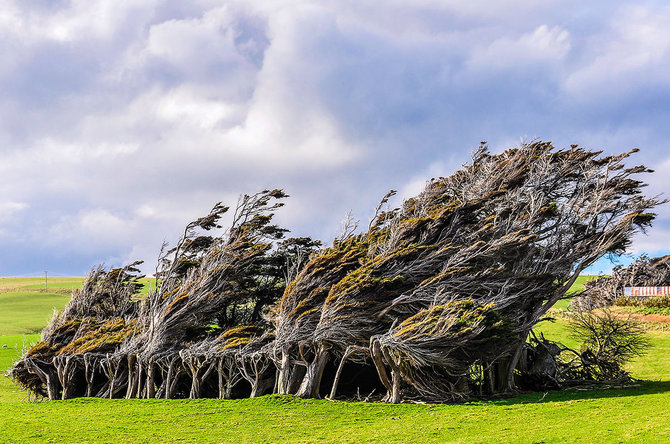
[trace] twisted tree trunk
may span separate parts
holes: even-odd
[[[98,364],[97,359],[90,353],[85,353],[83,357],[84,363],[85,373],[84,371],[87,387],[85,397],[92,397],[93,386],[95,374],[95,368]]]
[[[298,391],[297,395],[304,398],[313,398],[318,397],[323,372],[330,356],[328,350],[324,345],[319,345],[315,351],[315,355],[312,361],[308,366],[301,385]]]
[[[31,359],[25,361],[29,373],[37,375],[46,388],[48,400],[57,400],[59,395],[58,378],[51,370],[51,366],[48,366],[47,370],[43,370],[38,363]]]
[[[277,386],[278,386],[278,394],[290,394],[291,376],[292,371],[291,366],[291,359],[288,347],[284,347],[282,350],[282,356],[280,364]]]
[[[68,355],[64,356],[57,356],[53,361],[57,371],[58,377],[60,381],[62,389],[62,395],[61,399],[65,400],[70,398],[72,388],[71,386],[72,378],[76,369],[76,360],[74,359],[74,355]]]
[[[388,399],[392,398],[393,386],[388,376],[384,363],[384,359],[379,340],[373,337],[371,339],[370,352],[372,359],[381,381],[384,386],[387,390],[386,398]]]
[[[136,370],[137,354],[129,354],[127,357],[127,362],[128,366],[127,370],[128,374],[128,382],[126,394],[126,399],[130,399],[134,397],[137,391],[137,387],[139,384],[139,376]]]

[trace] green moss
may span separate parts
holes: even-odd
[[[115,318],[104,322],[94,321],[87,322],[87,331],[81,336],[60,349],[56,354],[68,354],[94,352],[101,352],[112,351],[127,339],[136,330],[136,321],[132,321],[127,324],[122,318]]]
[[[230,349],[243,346],[251,342],[253,338],[261,334],[261,331],[258,326],[252,325],[242,325],[244,326],[239,326],[225,330],[218,338],[219,344],[219,349],[224,350]]]
[[[44,341],[41,341],[31,347],[26,354],[26,355],[30,357],[34,357],[44,355],[50,355],[55,354],[55,350],[49,343]]]
[[[454,335],[466,335],[473,331],[474,326],[483,327],[488,330],[487,335],[497,335],[496,330],[508,330],[507,322],[498,314],[493,303],[483,304],[478,303],[472,299],[450,301],[446,304],[436,305],[421,311],[405,320],[394,329],[393,336],[404,341],[410,341],[425,337],[435,337],[448,332]]]
[[[549,215],[556,215],[558,206],[557,207],[557,202],[553,201],[548,205],[544,206],[539,210],[543,213],[547,213]]]

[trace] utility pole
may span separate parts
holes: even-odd
[[[45,273],[45,292],[49,291],[48,290],[48,271],[43,272]]]

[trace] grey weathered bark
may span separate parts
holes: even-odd
[[[93,394],[93,386],[95,374],[95,370],[97,366],[97,359],[90,353],[85,353],[83,357],[84,363],[85,372],[84,373],[87,387],[85,396],[90,398]]]
[[[37,375],[45,386],[47,391],[47,395],[49,400],[54,400],[58,399],[59,395],[59,389],[58,384],[57,377],[47,370],[48,371],[43,370],[38,363],[31,359],[27,360],[27,368],[30,373]]]
[[[54,362],[62,389],[62,395],[61,399],[65,400],[70,398],[72,389],[72,379],[73,375],[76,370],[76,361],[72,355],[67,355],[65,356],[59,356],[54,358]]]
[[[318,397],[322,377],[324,370],[329,358],[329,351],[325,346],[321,345],[316,348],[314,357],[308,366],[301,385],[297,393],[298,396],[306,398]]]
[[[155,374],[156,370],[156,366],[153,357],[151,357],[147,360],[146,392],[146,398],[151,399],[156,397]]]
[[[383,355],[379,341],[377,338],[371,338],[370,352],[372,359],[382,383],[387,390],[387,396],[390,397],[393,390],[393,386],[389,378],[385,368]]]
[[[281,359],[279,367],[278,382],[278,394],[287,394],[291,393],[290,391],[291,371],[291,358],[289,352],[288,346],[282,347],[281,355]]]

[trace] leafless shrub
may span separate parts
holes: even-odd
[[[651,345],[641,325],[629,319],[622,319],[617,317],[610,311],[606,309],[592,312],[575,312],[571,314],[569,323],[571,335],[583,344],[579,351],[570,350],[574,356],[565,366],[564,376],[573,379],[582,379],[600,381],[627,380],[630,376],[623,366],[635,357],[643,355]]]

